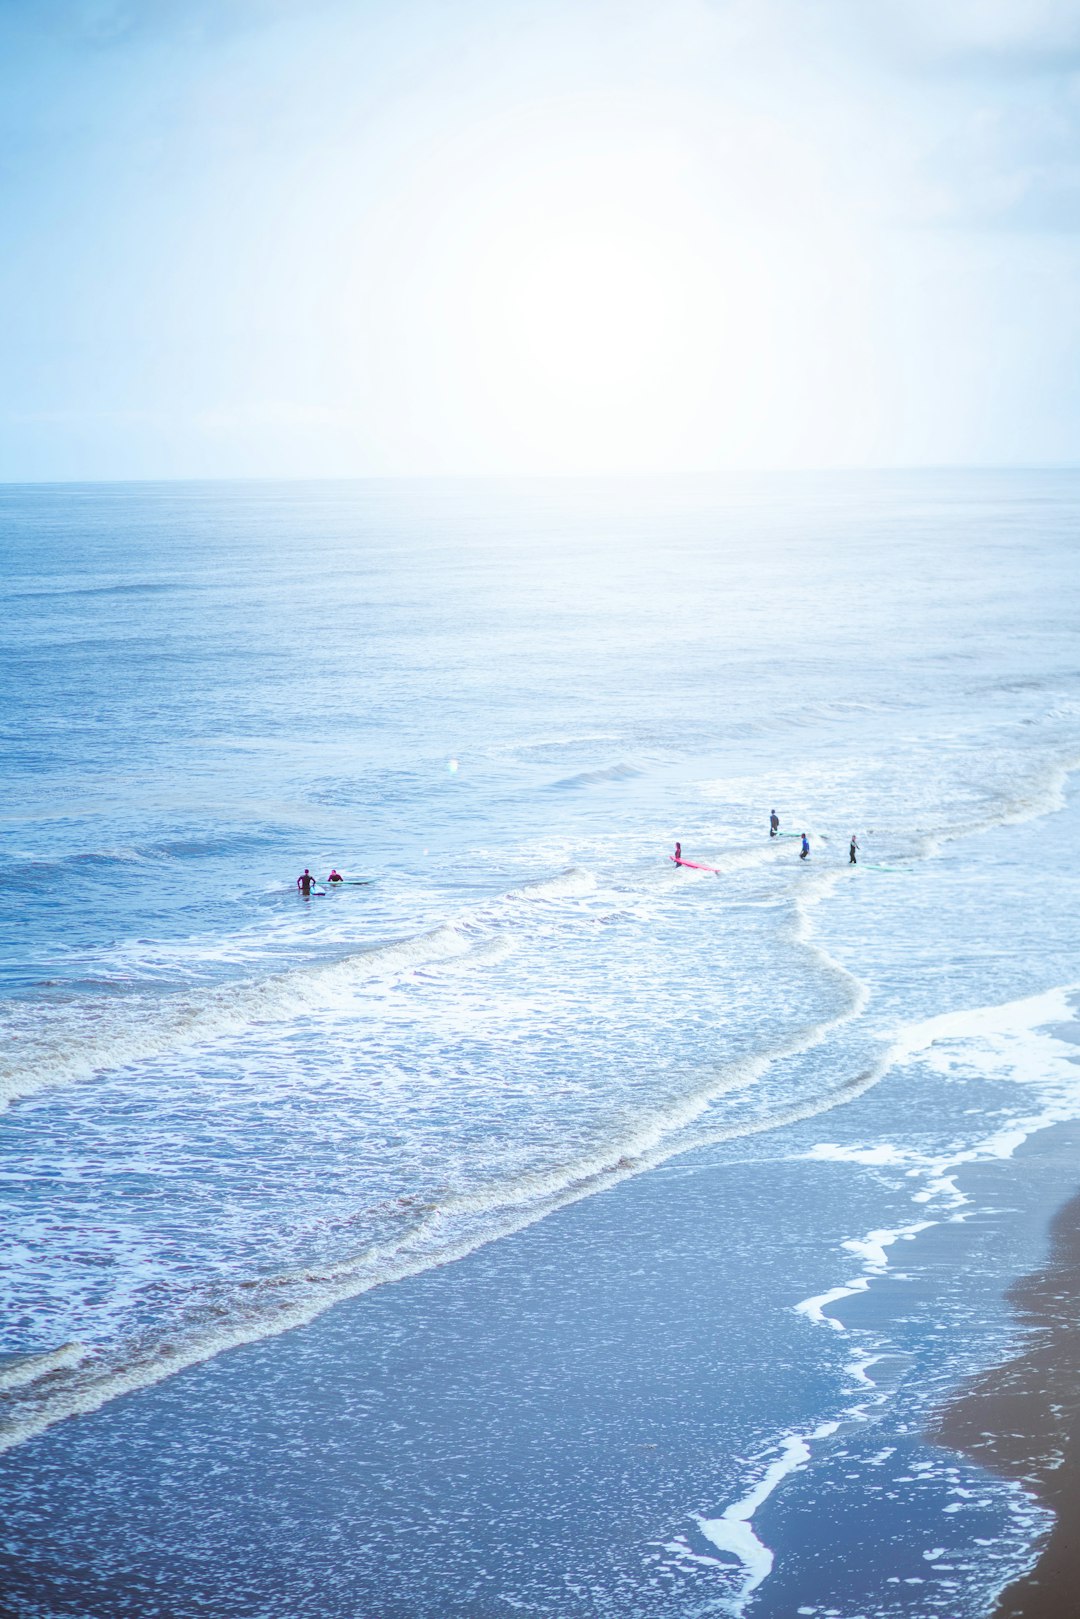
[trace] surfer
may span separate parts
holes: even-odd
[[[804,832],[801,836],[801,844],[800,859],[806,859],[810,852],[810,847],[807,835]]]
[[[857,864],[856,852],[859,846],[856,835],[852,835],[849,848],[849,864]]]
[[[331,871],[327,880],[330,884],[341,884],[344,880],[335,867]]]
[[[303,874],[297,878],[297,887],[305,898],[309,897],[316,881],[311,875],[309,869],[305,868]]]
[[[674,862],[678,865],[682,863],[682,859],[681,842],[677,841],[675,845],[675,852],[673,858]]]
[[[772,810],[770,816],[770,837],[777,837],[779,830],[779,818],[775,810]]]

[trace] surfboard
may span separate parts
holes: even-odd
[[[676,865],[709,872],[719,875],[719,869],[711,866],[683,860],[677,860],[673,855],[668,858]]]

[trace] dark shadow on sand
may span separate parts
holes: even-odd
[[[992,1619],[1064,1619],[1080,1611],[1080,1397],[1080,1198],[1079,1194],[1061,1209],[1051,1224],[1052,1249],[1046,1267],[1014,1284],[1006,1294],[1029,1335],[1023,1351],[1010,1361],[978,1376],[944,1411],[929,1438],[971,1457],[998,1475],[1019,1482],[1055,1513],[1057,1520],[1033,1571],[1004,1591]]]

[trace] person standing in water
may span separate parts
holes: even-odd
[[[810,852],[810,847],[807,835],[804,833],[800,836],[802,837],[800,859],[806,859]]]
[[[296,883],[297,887],[305,898],[309,897],[316,881],[311,875],[309,869],[305,868],[303,874],[297,878]]]
[[[681,842],[676,842],[675,847],[675,852],[673,858],[676,865],[681,864],[682,859]]]
[[[775,810],[772,810],[770,816],[770,837],[777,837],[779,830],[779,818]]]
[[[856,852],[859,846],[856,835],[852,835],[849,848],[849,863],[853,865],[857,864]]]

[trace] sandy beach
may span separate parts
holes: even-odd
[[[1056,1519],[1032,1574],[1009,1586],[995,1610],[994,1619],[1063,1619],[1075,1612],[1080,1584],[1080,1548],[1076,1528],[1080,1505],[1080,1294],[1080,1196],[1076,1196],[1057,1213],[1051,1226],[1052,1250],[1047,1265],[1015,1284],[1007,1293],[1027,1340],[1018,1356],[980,1376],[944,1413],[937,1434],[942,1442],[956,1447],[1001,1476],[1017,1481],[1053,1510]]]
[[[1017,1481],[1054,1512],[1055,1519],[1034,1569],[1003,1592],[993,1619],[1063,1619],[1075,1610],[1080,1578],[1080,1552],[1075,1527],[1080,1509],[1080,1299],[1080,1193],[1059,1208],[1049,1225],[1047,1262],[1009,1287],[1006,1295],[1024,1338],[1019,1352],[1004,1363],[985,1371],[945,1407],[933,1432],[942,1443],[959,1449],[1002,1477]],[[1054,1035],[1070,1044],[1080,1046],[1080,1030],[1075,1023],[1055,1026]]]

